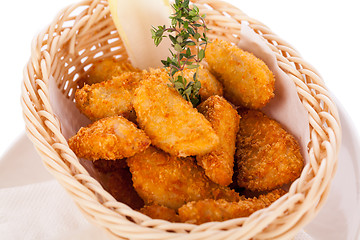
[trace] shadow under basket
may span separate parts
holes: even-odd
[[[234,219],[222,222],[211,222],[199,225],[180,223],[172,223],[162,220],[155,220],[132,209],[127,205],[117,201],[92,177],[69,147],[67,140],[80,126],[80,120],[71,116],[75,111],[74,96],[76,89],[83,84],[81,80],[93,62],[97,60],[114,56],[120,60],[127,60],[128,56],[111,18],[107,2],[102,0],[87,0],[70,6],[61,11],[50,25],[33,40],[31,57],[24,71],[21,101],[27,133],[41,157],[48,170],[69,193],[79,208],[88,219],[108,232],[112,237],[135,239],[287,239],[295,236],[297,232],[313,219],[323,205],[330,190],[330,185],[337,167],[337,160],[341,139],[341,128],[337,109],[322,80],[314,69],[290,46],[274,34],[263,24],[247,16],[241,11],[228,3],[216,0],[199,0],[193,1],[207,17],[207,25],[211,30],[207,33],[210,40],[217,38],[225,39],[236,44],[239,40],[237,34],[244,23],[256,32],[266,43],[276,56],[278,65],[294,83],[300,100],[309,116],[310,141],[308,147],[309,161],[305,166],[300,177],[291,185],[288,193],[276,201],[269,207],[256,212],[249,217]],[[62,114],[58,113],[58,108],[62,108]]]

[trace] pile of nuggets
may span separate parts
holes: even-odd
[[[182,98],[178,92],[170,86],[166,69],[138,70],[126,62],[118,62],[112,59],[103,60],[95,63],[87,74],[84,86],[76,91],[75,99],[78,109],[94,123],[82,128],[69,141],[69,146],[80,159],[90,160],[99,173],[97,179],[116,199],[155,219],[198,224],[213,221],[222,221],[234,218],[245,217],[260,209],[267,207],[287,192],[284,187],[299,177],[303,168],[303,161],[298,144],[292,135],[286,132],[279,123],[267,116],[259,110],[267,104],[274,95],[274,76],[264,62],[254,56],[223,40],[215,40],[206,47],[206,65],[200,67],[199,73],[201,104],[196,108]],[[186,69],[183,74],[187,79],[191,79],[196,70]]]

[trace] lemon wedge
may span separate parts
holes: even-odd
[[[164,38],[160,45],[156,47],[151,36],[151,30],[152,26],[156,27],[162,25],[170,26],[171,22],[169,18],[170,14],[172,13],[170,4],[168,0],[108,0],[111,14],[116,27],[126,49],[133,66],[142,69],[147,69],[150,67],[161,67],[162,65],[161,60],[163,60],[170,56],[169,49],[171,47],[171,43],[168,38]]]

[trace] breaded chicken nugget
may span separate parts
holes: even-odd
[[[154,219],[161,219],[166,220],[172,222],[178,222],[180,221],[179,217],[174,209],[173,209],[159,205],[149,205],[144,207],[139,211],[146,215]]]
[[[242,118],[240,122],[240,129],[237,138],[237,147],[236,156],[238,171],[237,183],[240,187],[244,187],[252,191],[257,191],[270,190],[291,182],[300,176],[304,164],[299,145],[293,136],[285,131],[279,123],[271,119],[261,112],[254,110],[249,110],[241,113]]]
[[[146,133],[150,137],[152,144],[165,151],[173,155],[185,157],[186,156],[205,154],[214,149],[219,142],[219,139],[208,120],[201,114],[197,110],[193,108],[191,103],[183,99],[179,93],[174,89],[166,85],[163,80],[158,80],[151,75],[142,81],[139,87],[135,90],[134,107],[139,125]]]
[[[225,186],[229,185],[232,181],[233,174],[234,160],[236,136],[239,129],[239,123],[240,117],[235,109],[224,98],[217,96],[210,96],[205,102],[201,103],[198,107],[199,112],[201,113],[208,119],[220,140],[219,145],[211,152],[207,154],[199,156],[196,158],[199,165],[205,169],[205,174],[214,182]]]
[[[89,85],[102,82],[108,80],[110,80],[113,76],[117,76],[125,72],[140,72],[140,70],[132,66],[130,62],[128,61],[118,61],[113,58],[109,58],[111,59],[105,59],[94,62],[92,66],[87,73],[84,79],[84,82]]]
[[[168,84],[169,82],[167,73],[165,69],[153,69],[146,71],[138,72],[140,71],[128,72],[123,69],[118,69],[122,67],[117,65],[118,71],[113,71],[114,76],[105,82],[98,83],[91,85],[86,85],[76,91],[75,98],[76,104],[79,110],[91,120],[94,121],[106,117],[120,115],[134,122],[136,118],[132,103],[135,89],[139,86],[140,81],[150,75],[155,78]],[[201,82],[202,86],[199,93],[203,101],[212,95],[222,95],[223,91],[221,83],[217,81],[215,77],[205,68],[201,67],[199,70],[199,81]],[[196,70],[186,70],[184,73],[187,78],[191,79]],[[100,67],[93,69],[99,72],[100,76]],[[102,63],[106,65],[106,63],[112,65],[107,62],[113,60],[109,60]]]
[[[209,70],[200,65],[198,75],[199,73],[198,79],[201,84],[201,88],[200,88],[199,93],[200,97],[203,102],[205,100],[211,96],[215,95],[222,96],[223,94],[223,87],[221,83],[211,74]],[[188,82],[193,80],[193,76],[197,70],[193,69],[186,69],[183,73]]]
[[[142,130],[137,128],[135,124],[120,116],[116,116],[114,117],[104,118],[93,123],[86,127],[81,128],[76,135],[69,139],[69,146],[79,158],[84,158],[90,160],[95,160],[102,159],[111,160],[120,159],[132,156],[138,152],[144,151],[149,146],[151,142],[150,140]]]
[[[205,66],[200,65],[199,70],[199,74],[198,79],[201,84],[201,89],[200,87],[199,94],[200,96],[202,101],[206,100],[207,98],[211,96],[216,95],[222,96],[223,94],[223,87],[221,83],[211,74],[209,70],[204,67]],[[168,75],[167,74],[166,69],[162,68],[163,69],[150,69],[148,73],[155,76],[160,80],[164,81],[164,83],[170,84]],[[187,82],[193,81],[193,76],[196,71],[195,69],[185,69],[183,72],[185,78],[186,78]]]
[[[258,210],[268,207],[285,193],[283,190],[276,190],[267,194],[259,196],[259,198],[243,198],[237,202],[229,202],[223,199],[217,200],[208,199],[204,200],[190,202],[180,208],[179,209],[179,215],[181,222],[196,224],[201,224],[206,222],[219,221],[223,221],[235,218],[246,217],[250,216],[253,213]]]
[[[212,71],[218,76],[224,87],[224,97],[234,104],[256,109],[264,107],[274,95],[274,87],[275,81],[273,73],[269,69],[264,62],[250,53],[244,51],[228,42],[221,40],[216,40],[213,42],[208,44],[206,51],[206,59]]]
[[[93,121],[106,117],[120,115],[132,121],[136,119],[132,104],[135,89],[139,84],[142,78],[142,73],[127,72],[122,74],[107,81],[91,85],[86,85],[82,88],[77,90],[75,96],[76,105],[81,112]]]
[[[225,199],[231,201],[235,201],[239,200],[239,195],[234,191],[226,187],[220,186],[209,180],[205,175],[203,170],[195,163],[193,158],[189,157],[185,158],[179,158],[168,154],[154,147],[149,147],[147,150],[127,159],[128,165],[132,174],[133,183],[135,189],[142,198],[146,205],[159,204],[173,209],[177,209],[187,202],[204,199]]]

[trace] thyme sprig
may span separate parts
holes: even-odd
[[[205,15],[200,16],[198,7],[193,4],[192,9],[189,5],[189,0],[176,0],[174,4],[171,5],[175,12],[170,16],[171,22],[171,27],[161,26],[151,28],[152,37],[156,46],[157,46],[161,43],[162,39],[168,36],[171,41],[172,49],[168,49],[172,55],[165,60],[162,60],[163,65],[168,69],[169,79],[173,86],[181,95],[185,100],[190,101],[195,108],[200,102],[199,91],[201,87],[201,84],[198,79],[200,62],[204,59],[206,47],[208,42],[206,32],[208,29],[205,23]],[[188,81],[184,76],[184,69],[196,69],[192,81]],[[190,49],[195,47],[195,53]]]

